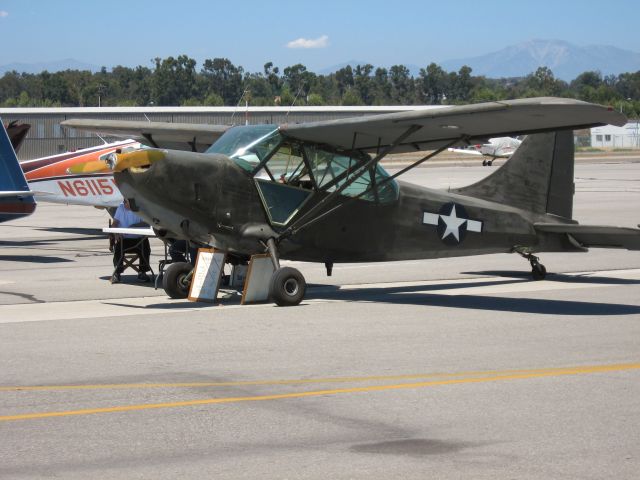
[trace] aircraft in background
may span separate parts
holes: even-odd
[[[36,203],[30,190],[24,175],[21,169],[15,152],[8,134],[3,123],[0,134],[0,222],[17,219],[31,214],[36,209]]]
[[[122,197],[113,179],[113,173],[103,160],[116,151],[125,152],[140,148],[141,144],[133,140],[125,140],[71,152],[64,153],[32,160],[24,161],[20,164],[31,189],[35,192],[36,201],[67,204],[92,206],[100,208],[116,208],[122,201]],[[92,173],[85,173],[74,167],[87,164],[92,166]]]
[[[16,154],[19,152],[20,148],[30,129],[31,125],[29,124],[17,123],[19,121],[15,120],[4,126],[8,135],[14,150]]]
[[[487,143],[480,143],[468,146],[467,148],[449,148],[448,151],[462,154],[480,156],[484,157],[482,164],[484,166],[492,166],[493,161],[498,158],[509,158],[522,143],[522,140],[510,137],[499,137],[495,138],[490,138]]]
[[[533,279],[543,279],[547,271],[534,253],[548,251],[586,252],[589,247],[640,249],[640,229],[581,225],[572,218],[574,174],[573,129],[609,124],[625,125],[626,117],[613,109],[572,99],[534,98],[339,119],[298,124],[241,126],[230,128],[202,154],[193,146],[203,144],[202,126],[196,125],[171,138],[172,145],[182,144],[184,150],[163,149],[166,127],[147,122],[142,133],[117,121],[65,120],[61,126],[101,133],[106,128],[130,135],[142,135],[153,148],[112,155],[109,161],[116,183],[135,211],[160,234],[224,251],[230,263],[245,263],[254,255],[268,253],[274,270],[267,285],[271,299],[280,306],[297,305],[305,296],[306,282],[298,269],[280,265],[280,259],[324,263],[329,276],[335,263],[410,260],[499,253],[518,253],[530,262]],[[449,148],[488,138],[530,134],[512,157],[495,173],[470,186],[447,191],[425,188],[394,179]],[[171,264],[164,275],[163,286],[171,298],[185,298],[194,272],[190,264],[179,262]],[[430,150],[425,156],[390,176],[379,164],[387,154]]]

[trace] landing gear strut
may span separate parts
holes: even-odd
[[[271,278],[269,286],[269,298],[279,306],[294,306],[299,304],[304,297],[306,290],[306,283],[304,277],[297,269],[290,267],[280,267],[276,244],[272,238],[266,242],[267,249],[271,257],[275,270]]]
[[[531,273],[533,280],[539,281],[540,280],[544,280],[546,276],[546,269],[544,265],[539,262],[539,257],[536,256],[530,253],[518,252],[522,257],[527,259],[530,263],[532,268],[532,272]]]

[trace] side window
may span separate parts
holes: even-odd
[[[267,162],[267,167],[276,181],[296,186],[298,186],[306,172],[302,151],[300,146],[294,143],[285,142],[279,147]]]
[[[354,158],[344,155],[323,150],[314,146],[306,146],[305,151],[309,160],[314,178],[319,188],[331,192],[339,188],[347,182],[351,173],[346,173],[351,169],[367,160],[367,157]],[[354,197],[361,195],[360,199],[385,203],[395,201],[398,195],[397,184],[393,181],[386,182],[381,187],[377,186],[386,179],[389,175],[379,166],[366,172],[346,188],[341,194]]]

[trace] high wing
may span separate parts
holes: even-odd
[[[117,137],[137,140],[141,143],[157,148],[164,148],[176,150],[186,150],[203,152],[223,134],[230,127],[225,125],[192,124],[159,122],[106,120],[78,119],[71,119],[60,123],[63,127]]]
[[[393,146],[394,153],[437,149],[489,137],[512,136],[564,129],[577,129],[609,124],[620,126],[626,124],[626,117],[610,108],[577,100],[549,97],[491,102],[487,103],[403,112],[280,126],[282,133],[296,139],[322,144],[344,149],[358,149],[373,152],[381,148]]]

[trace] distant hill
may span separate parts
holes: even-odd
[[[630,51],[611,46],[595,45],[580,47],[565,41],[557,40],[531,40],[480,56],[436,62],[447,71],[457,71],[462,65],[469,65],[473,70],[473,75],[483,75],[491,78],[512,77],[521,77],[533,72],[540,66],[546,66],[550,68],[556,77],[568,81],[572,80],[585,71],[599,70],[603,75],[640,71],[640,53]]]
[[[388,70],[393,65],[379,65],[374,63],[361,60],[350,60],[345,62],[321,69],[314,73],[322,75],[328,75],[334,73],[339,70],[349,65],[354,69],[359,65],[363,66],[370,63],[374,66],[374,73],[376,68],[382,67]],[[414,64],[404,64],[409,70],[411,75],[415,77],[419,75],[420,68],[426,68],[427,64],[423,67],[418,66]]]
[[[0,65],[0,76],[7,72],[16,71],[19,73],[27,73],[36,74],[44,71],[53,72],[68,70],[87,70],[95,72],[99,71],[101,67],[77,60],[73,59],[65,59],[49,62],[23,63],[13,63],[5,65]]]

